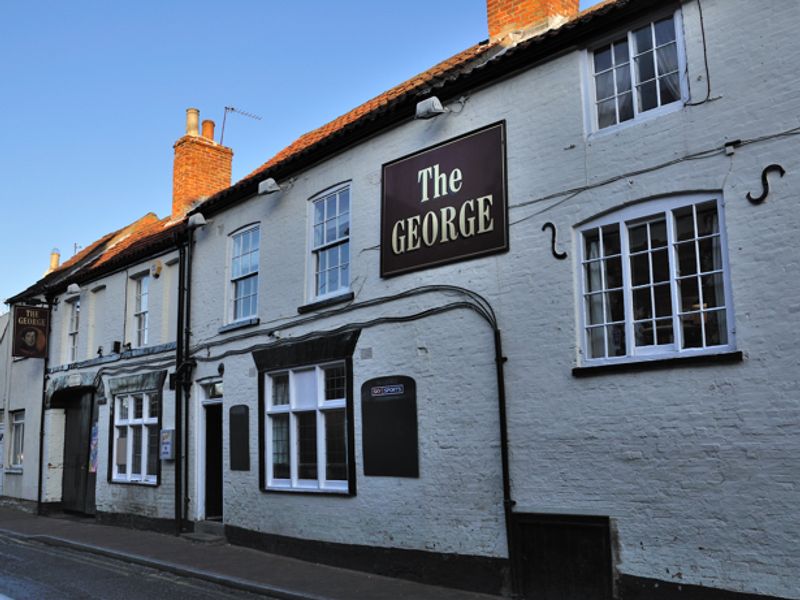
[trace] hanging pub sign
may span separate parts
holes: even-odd
[[[47,350],[47,343],[49,319],[49,307],[14,306],[13,314],[14,332],[12,350],[13,357],[45,358]]]
[[[381,228],[381,276],[385,277],[508,250],[508,234],[505,159],[505,122],[500,122],[383,165]]]

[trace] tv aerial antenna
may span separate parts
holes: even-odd
[[[236,108],[232,106],[224,106],[224,113],[220,137],[220,145],[224,144],[223,143],[225,128],[226,121],[228,113],[236,113],[255,120],[262,120],[262,117]]]

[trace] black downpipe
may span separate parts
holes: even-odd
[[[186,255],[186,266],[185,281],[186,285],[185,296],[184,327],[183,333],[184,337],[183,349],[184,355],[184,368],[182,374],[184,382],[183,389],[185,401],[184,419],[182,437],[183,441],[182,470],[184,475],[183,514],[187,515],[188,511],[189,470],[188,466],[189,418],[189,411],[191,391],[192,362],[190,353],[191,317],[192,264],[194,237],[194,228],[189,227],[188,231]]]
[[[176,453],[180,454],[182,447],[182,438],[181,434],[183,389],[184,335],[184,323],[185,315],[184,310],[186,273],[185,256],[185,246],[176,235],[176,242],[179,252],[178,308],[177,319],[175,369],[175,437],[174,441]],[[175,532],[178,537],[182,532],[183,517],[182,462],[180,455],[175,458],[175,505],[174,509],[175,517]]]
[[[48,308],[48,320],[47,337],[45,347],[46,349],[43,366],[42,385],[42,395],[40,415],[38,471],[37,510],[37,515],[42,515],[43,475],[43,469],[44,465],[43,454],[44,440],[45,418],[47,372],[49,362],[50,342],[52,311],[52,301],[48,297],[46,301]]]

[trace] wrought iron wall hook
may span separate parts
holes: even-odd
[[[760,204],[765,200],[768,195],[770,190],[768,178],[768,174],[773,171],[779,172],[780,177],[784,176],[786,172],[782,166],[778,164],[771,164],[764,168],[761,175],[762,189],[762,194],[757,197],[753,197],[749,191],[746,197],[748,201],[755,205]]]
[[[556,226],[551,222],[546,222],[542,227],[542,232],[549,228],[552,232],[551,247],[551,251],[553,255],[556,259],[562,260],[567,258],[567,252],[560,252],[556,250]]]

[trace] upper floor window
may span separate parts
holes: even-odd
[[[113,428],[114,444],[112,448],[112,477],[113,481],[152,483],[157,483],[159,452],[159,417],[161,398],[158,392],[144,392],[116,396],[114,400],[113,415]]]
[[[80,298],[77,298],[69,302],[68,342],[68,362],[72,363],[78,360],[78,337],[80,317]]]
[[[733,319],[725,239],[720,198],[699,195],[637,205],[597,220],[581,231],[581,244],[583,349],[585,358],[592,361],[685,355],[733,349]]]
[[[136,335],[136,347],[146,346],[148,342],[148,332],[149,314],[148,309],[149,287],[150,275],[144,275],[135,279],[135,295],[134,316]]]
[[[350,230],[350,190],[348,185],[326,193],[313,201],[313,238],[312,251],[314,282],[314,296],[321,297],[336,294],[348,290],[350,285],[350,276],[349,272],[350,262],[349,236]]]
[[[11,453],[10,466],[13,468],[22,468],[24,456],[24,432],[25,410],[10,412],[11,420],[11,444]]]
[[[234,321],[256,316],[258,307],[258,281],[259,261],[260,227],[256,225],[236,233],[232,236],[231,277],[232,316]]]
[[[641,27],[591,52],[591,65],[594,94],[593,113],[595,129],[602,129],[637,118],[644,113],[668,105],[679,102],[685,94],[682,87],[683,55],[679,37],[679,12]]]

